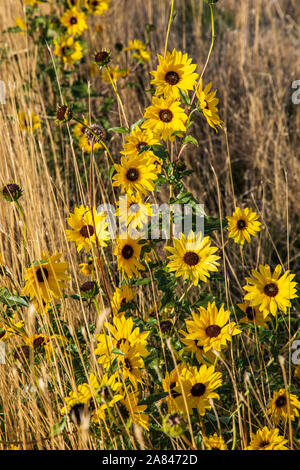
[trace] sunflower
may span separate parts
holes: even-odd
[[[25,0],[25,5],[29,5],[33,7],[37,4],[40,3],[40,0]]]
[[[144,116],[145,120],[142,125],[142,128],[151,130],[156,138],[173,142],[175,138],[174,133],[180,131],[183,135],[186,131],[186,127],[185,125],[188,118],[181,106],[180,101],[175,101],[169,98],[168,99],[153,97],[151,105],[146,108]]]
[[[203,82],[201,77],[199,86],[196,90],[196,95],[199,101],[199,105],[209,125],[213,128],[218,132],[217,126],[222,127],[223,122],[218,115],[218,111],[217,106],[220,100],[216,96],[216,91],[210,92],[212,85],[211,81],[203,90]]]
[[[142,245],[138,242],[142,239],[135,239],[131,238],[129,234],[126,234],[126,239],[124,234],[120,234],[122,235],[117,238],[117,244],[113,254],[117,257],[118,270],[125,274],[131,279],[134,275],[138,277],[138,270],[145,270],[145,268],[140,262],[141,251]]]
[[[177,402],[181,410],[186,414],[185,401],[188,408],[189,414],[193,414],[193,409],[197,409],[200,416],[203,416],[207,410],[211,409],[210,400],[214,398],[219,399],[219,395],[213,390],[215,390],[222,385],[222,376],[220,372],[215,372],[214,366],[210,366],[202,365],[198,370],[197,367],[186,367],[181,371],[180,378],[181,385],[180,383],[175,387],[174,391],[181,394],[181,386],[183,387],[185,398],[181,395],[177,398]]]
[[[91,144],[88,138],[85,134],[86,127],[80,123],[77,123],[74,127],[73,131],[75,136],[78,138],[78,144],[80,148],[85,152],[83,153],[91,153],[92,149],[92,148]],[[95,151],[103,147],[101,143],[102,142],[94,141],[93,144],[93,150]],[[83,123],[90,127],[89,121],[85,118],[84,117]]]
[[[83,248],[87,251],[91,251],[92,244],[96,244],[96,240],[94,226],[95,223],[97,239],[100,246],[106,246],[109,238],[109,233],[107,232],[108,222],[106,222],[104,214],[97,214],[95,206],[93,209],[93,215],[89,207],[81,205],[80,207],[75,207],[74,213],[71,213],[67,220],[72,230],[65,229],[68,241],[75,241],[77,245],[77,251],[80,252]]]
[[[187,237],[183,233],[179,239],[173,238],[174,247],[165,247],[172,254],[167,258],[170,260],[167,266],[168,271],[175,271],[175,276],[177,277],[182,276],[184,280],[190,279],[196,287],[200,279],[201,280],[207,283],[207,277],[210,277],[209,271],[216,272],[218,269],[219,264],[215,261],[221,258],[213,254],[219,249],[216,247],[211,247],[211,239],[207,236],[203,238],[201,232],[197,235],[191,231]]]
[[[271,320],[268,316],[264,317],[263,313],[260,311],[258,307],[252,307],[248,301],[243,302],[245,303],[240,303],[236,305],[244,312],[245,316],[239,320],[240,323],[249,324],[254,324],[254,325],[263,327],[268,328],[268,324],[266,323]]]
[[[32,111],[31,113],[23,111],[20,111],[18,114],[19,126],[20,130],[25,130],[29,133],[34,132],[41,127],[41,125],[40,120],[38,115],[35,115]]]
[[[279,423],[281,419],[285,422],[289,417],[293,421],[299,416],[300,402],[297,397],[297,396],[288,392],[284,389],[280,389],[279,391],[274,391],[273,396],[269,404],[268,409],[268,414],[270,414],[275,424]]]
[[[243,210],[240,208],[238,206],[232,216],[227,216],[228,224],[229,237],[234,239],[235,242],[243,246],[245,241],[250,242],[251,235],[256,236],[256,232],[261,231],[260,227],[261,223],[258,221],[259,215],[252,211],[252,209],[246,208]]]
[[[79,272],[83,274],[87,277],[91,276],[93,277],[94,272],[95,274],[95,266],[93,258],[89,258],[87,262],[85,263],[80,263],[79,265],[81,268]]]
[[[138,391],[133,392],[129,392],[126,396],[121,402],[125,409],[122,414],[123,414],[123,418],[127,423],[129,419],[129,421],[142,427],[148,431],[149,429],[149,417],[143,412],[147,409],[147,405],[138,405]]]
[[[251,272],[254,278],[246,277],[248,284],[243,287],[248,292],[245,296],[244,299],[250,302],[251,306],[256,307],[256,305],[266,318],[270,312],[274,316],[276,315],[277,309],[287,314],[287,308],[291,306],[290,300],[298,297],[296,293],[296,282],[292,282],[296,274],[289,274],[288,270],[280,277],[282,269],[281,265],[277,265],[272,276],[271,270],[269,265],[259,265],[259,271],[253,269]]]
[[[146,195],[148,191],[153,191],[155,187],[154,183],[158,176],[156,170],[156,168],[149,158],[141,155],[128,158],[126,157],[121,157],[121,164],[115,164],[116,173],[113,177],[113,186],[121,186],[121,191],[124,192],[132,193],[133,191],[140,192]]]
[[[26,24],[22,17],[18,17],[15,19],[15,23],[17,27],[21,29],[20,33],[24,34],[24,32],[25,32],[27,28],[26,29]]]
[[[20,335],[23,336],[24,321],[22,320],[18,320],[17,318],[17,314],[15,313],[10,316],[7,316],[7,319],[4,319],[4,318],[0,320],[0,342],[3,341],[3,342],[7,340],[11,337],[16,335]]]
[[[129,41],[129,45],[123,50],[128,51],[134,51],[133,57],[140,61],[143,61],[148,62],[150,59],[152,53],[148,50],[146,45],[141,41],[137,39],[132,40]]]
[[[137,347],[130,347],[128,343],[125,343],[122,349],[123,354],[118,356],[119,361],[119,365],[122,365],[122,369],[123,375],[124,380],[129,379],[134,389],[137,390],[139,384],[143,385],[144,383],[142,376],[145,366],[144,361],[142,357],[139,353]]]
[[[149,203],[145,203],[139,193],[135,195],[130,193],[125,197],[121,197],[117,203],[118,207],[116,211],[116,216],[119,217],[119,223],[123,230],[126,230],[129,225],[129,231],[132,229],[145,229],[149,223],[149,219],[152,215],[151,204]]]
[[[68,342],[67,338],[61,335],[55,334],[50,336],[43,334],[35,334],[24,339],[25,345],[31,347],[35,350],[46,353],[45,354],[46,359],[49,365],[51,357],[54,353],[54,347],[57,343],[54,341]],[[51,340],[55,339],[55,341]]]
[[[71,36],[81,35],[86,28],[87,30],[86,17],[86,16],[84,12],[82,12],[78,11],[76,7],[73,7],[68,10],[66,10],[64,14],[60,20],[62,24],[67,30],[68,34]]]
[[[197,339],[191,339],[188,331],[179,330],[179,333],[183,335],[179,340],[185,345],[184,352],[190,352],[194,354],[199,364],[205,364],[209,363],[214,364],[218,357],[214,354],[212,350],[206,351],[204,354],[204,346],[200,344]],[[221,356],[223,359],[223,355],[221,352]]]
[[[192,59],[188,57],[187,53],[183,54],[175,50],[174,48],[171,54],[168,50],[165,57],[158,55],[159,64],[156,71],[149,72],[155,77],[151,82],[151,84],[157,87],[154,95],[164,95],[165,98],[178,99],[180,98],[180,94],[179,89],[186,93],[195,87],[198,75],[195,71],[197,65],[191,63]]]
[[[128,347],[134,349],[134,353],[138,354],[142,357],[146,357],[150,354],[146,348],[147,342],[146,340],[150,332],[148,331],[140,332],[139,328],[134,326],[133,319],[131,318],[126,319],[125,315],[113,317],[113,325],[109,324],[106,329],[109,329],[109,334],[105,332],[97,335],[96,338],[98,342],[97,347],[95,350],[95,354],[99,356],[98,361],[104,368],[108,368],[113,359],[112,354],[113,349],[117,349],[123,352],[125,356],[128,352]]]
[[[110,0],[85,0],[85,6],[88,12],[89,13],[95,15],[101,15],[105,13],[108,9]]]
[[[167,404],[169,413],[176,412],[180,411],[180,404],[177,403],[177,399],[181,396],[182,392],[175,391],[175,389],[179,383],[179,377],[182,371],[185,366],[184,363],[180,363],[179,365],[170,372],[167,371],[164,378],[162,380],[162,384],[163,390],[169,394],[165,399]]]
[[[220,451],[223,450],[227,450],[227,446],[223,438],[222,437],[217,435],[217,433],[214,433],[214,434],[208,437],[204,437],[203,441],[208,450],[216,450]]]
[[[89,379],[89,385],[92,389],[93,394],[94,398],[91,404],[94,409],[91,416],[92,421],[97,422],[101,419],[105,419],[105,412],[108,408],[112,408],[118,402],[123,399],[123,395],[121,392],[124,385],[120,382],[116,373],[115,373],[110,376],[108,374],[104,374],[99,383],[94,374],[90,374]]]
[[[134,299],[134,294],[131,288],[127,284],[123,284],[120,288],[116,288],[111,301],[112,305],[113,313],[114,315],[118,314],[120,309],[124,307],[129,302]],[[122,314],[124,313],[123,311]]]
[[[83,57],[83,50],[81,44],[77,41],[75,41],[73,37],[61,37],[58,41],[54,40],[55,47],[54,52],[55,55],[62,58],[65,64],[72,65]]]
[[[215,302],[211,303],[209,301],[207,308],[201,307],[198,309],[201,314],[192,313],[193,320],[186,320],[186,325],[188,332],[187,339],[196,340],[199,345],[203,346],[203,350],[204,354],[212,349],[219,351],[227,346],[227,342],[231,341],[234,335],[241,333],[234,322],[229,322],[230,315],[230,311],[224,309],[224,305],[218,310]]]
[[[69,276],[65,273],[68,268],[68,263],[58,261],[61,257],[63,253],[57,253],[51,256],[46,256],[43,252],[42,255],[43,259],[32,263],[30,267],[25,269],[25,274],[24,278],[26,282],[21,295],[30,296],[31,299],[39,302],[39,304],[51,302],[52,298],[59,298],[62,293],[61,289],[66,287],[66,281],[69,281]]]
[[[277,428],[269,430],[267,426],[263,428],[258,430],[255,434],[251,432],[251,441],[249,446],[244,449],[247,450],[289,450],[286,446],[288,442],[284,437],[279,435],[279,429]]]
[[[155,145],[159,145],[159,139],[155,138],[151,130],[142,130],[138,125],[131,131],[130,135],[126,136],[126,141],[123,147],[123,150],[121,150],[121,154],[129,158],[133,157],[137,157],[142,148],[148,146]],[[156,157],[151,150],[147,150],[142,153],[142,157],[149,157],[150,160]]]

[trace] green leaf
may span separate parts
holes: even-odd
[[[112,351],[112,353],[121,355],[125,356],[127,354],[125,353],[119,349],[118,348],[114,348]]]
[[[67,422],[67,415],[65,415],[60,422],[55,424],[51,429],[50,432],[50,436],[54,437],[55,436],[63,432],[64,429]]]
[[[219,218],[205,217],[204,222],[204,234],[206,235],[216,230],[221,230],[221,225],[220,220]],[[227,225],[228,223],[226,219],[222,219],[222,228],[224,229]]]
[[[135,127],[140,126],[145,120],[145,118],[142,118],[140,119],[130,126],[130,129],[131,131],[135,129]]]
[[[113,175],[115,170],[115,166],[113,164],[109,169],[108,175],[109,179],[111,179]]]
[[[198,142],[193,136],[189,135],[187,135],[183,140],[183,142],[184,144],[189,143],[191,143],[197,146],[197,147],[199,146]]]
[[[89,96],[89,93],[90,91],[87,83],[77,82],[75,82],[71,87],[71,91],[73,96],[76,98],[85,98]]]
[[[136,280],[134,284],[137,286],[144,285],[149,285],[147,284],[151,283],[151,279],[149,278],[142,278],[144,279],[140,279]]]
[[[167,392],[160,392],[162,393],[154,394],[150,395],[144,398],[140,401],[138,405],[150,405],[164,398],[170,394]]]
[[[120,134],[124,133],[128,133],[131,131],[128,128],[124,127],[111,127],[113,128],[109,128],[108,131],[109,132],[122,133]]]

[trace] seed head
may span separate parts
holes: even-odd
[[[7,184],[9,185],[4,186],[1,192],[2,197],[8,201],[11,202],[17,201],[22,195],[22,190],[19,185],[14,183]]]
[[[64,123],[69,122],[72,118],[72,112],[71,108],[66,105],[61,105],[57,110],[57,117],[56,122],[59,123]]]
[[[105,139],[106,135],[105,129],[100,125],[98,124],[92,124],[88,130],[88,128],[84,128],[83,131],[83,133],[87,138],[90,144],[93,142],[91,141],[97,142],[102,141]]]
[[[110,62],[110,51],[103,50],[96,52],[94,55],[94,63],[99,66],[102,67],[106,65]]]
[[[94,281],[88,281],[86,282],[80,286],[80,290],[82,297],[87,299],[89,298],[93,298],[99,293],[99,289],[98,284]]]

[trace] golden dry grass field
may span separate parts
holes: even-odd
[[[300,106],[296,100],[300,77],[300,4],[298,0],[96,0],[0,0],[0,348],[0,449],[37,450],[286,450],[300,449],[299,415],[300,405],[299,303],[297,285],[300,273]],[[153,209],[152,204],[204,206],[204,232],[191,244],[190,234],[150,237],[142,221]],[[118,207],[120,195],[127,196],[128,207],[137,205],[124,238],[108,235],[108,213],[95,211],[102,203]],[[140,230],[136,240],[129,227]],[[171,229],[177,221],[168,213]],[[121,226],[121,207],[117,216]]]

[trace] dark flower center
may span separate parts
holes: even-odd
[[[159,116],[160,120],[166,123],[171,122],[173,118],[173,113],[168,109],[163,109],[159,111]]]
[[[71,25],[77,24],[77,22],[78,22],[76,17],[71,17],[70,22]]]
[[[166,321],[161,321],[160,324],[160,328],[162,332],[162,333],[166,333],[170,331],[172,327],[172,322],[168,320],[164,320]]]
[[[133,255],[134,254],[134,250],[131,245],[125,245],[122,250],[122,257],[126,259],[126,260],[130,259]]]
[[[165,81],[171,85],[175,85],[179,82],[180,78],[176,71],[170,71],[166,73],[165,77]]]
[[[276,407],[280,408],[286,405],[287,403],[286,396],[282,395],[283,396],[279,396],[276,400],[275,403]]]
[[[62,106],[60,106],[57,111],[57,118],[59,121],[63,121],[65,118],[66,114],[68,110],[68,107],[64,105]],[[67,48],[63,47],[62,50],[63,55],[65,55],[66,49]]]
[[[12,183],[7,185],[3,188],[2,192],[4,196],[12,196],[16,193],[20,191],[20,187],[16,184]]]
[[[14,358],[16,359],[20,359],[29,358],[30,353],[30,349],[29,346],[23,345],[25,346],[21,346],[15,350],[14,354]]]
[[[270,444],[269,441],[262,441],[259,445],[260,448],[263,448],[269,445]]]
[[[39,282],[41,283],[45,281],[45,279],[48,279],[49,275],[47,268],[41,267],[36,271],[36,276]]]
[[[205,393],[206,387],[203,383],[196,383],[191,389],[191,395],[195,397],[199,397],[203,395]]]
[[[264,292],[267,296],[271,297],[275,297],[278,294],[279,290],[276,284],[274,283],[269,283],[264,286]]]
[[[41,337],[36,338],[33,342],[33,345],[34,349],[35,349],[47,342],[46,338],[39,336]]]
[[[87,238],[91,237],[94,233],[94,227],[90,225],[85,225],[80,229],[80,233],[82,237]]]
[[[246,314],[247,318],[251,321],[254,320],[255,316],[255,309],[252,307],[248,306],[246,310]]]
[[[191,266],[195,266],[199,263],[200,259],[197,253],[191,251],[187,251],[189,252],[186,252],[183,258],[184,262],[188,265]]]
[[[245,221],[241,219],[241,221],[240,219],[237,223],[237,227],[239,230],[243,230],[246,226],[246,222]]]
[[[220,334],[221,330],[220,326],[213,324],[215,325],[211,325],[206,328],[206,334],[211,338],[216,337]]]
[[[143,147],[147,146],[147,143],[142,141],[143,142],[139,142],[136,147],[138,150],[139,152]]]
[[[80,286],[80,291],[83,292],[89,292],[97,289],[97,283],[94,281],[88,281],[84,283]]]
[[[132,182],[137,181],[139,177],[139,172],[136,168],[132,168],[128,170],[126,174],[127,179]]]
[[[220,448],[216,447],[211,447],[211,450],[214,451],[220,451]]]

